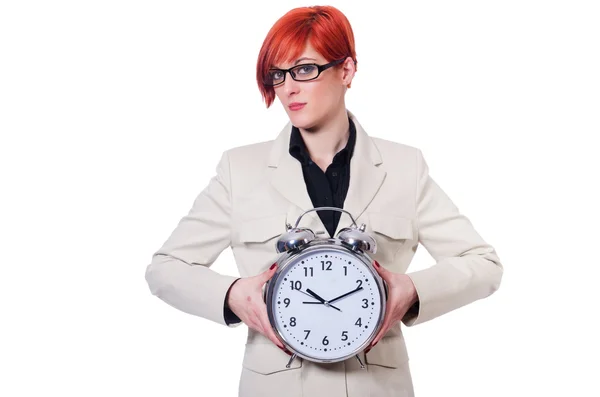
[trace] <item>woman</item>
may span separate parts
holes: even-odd
[[[230,149],[223,153],[216,175],[194,201],[192,208],[153,257],[146,271],[146,279],[153,294],[178,309],[232,327],[245,323],[249,329],[239,388],[239,396],[413,396],[414,392],[400,323],[411,326],[427,321],[491,294],[499,287],[503,269],[495,250],[480,237],[470,223],[428,174],[428,167],[419,149],[369,136],[345,105],[345,95],[355,74],[357,65],[352,29],[346,17],[334,7],[317,6],[293,9],[277,21],[265,39],[258,58],[257,77],[259,88],[268,107],[278,98],[291,120],[274,140]],[[360,354],[368,369],[361,369],[357,360],[320,364],[297,358],[288,369],[289,353],[270,327],[261,289],[277,270],[273,263],[277,256],[274,245],[286,222],[293,223],[307,209],[326,205],[347,209],[359,223],[365,222],[378,244],[374,265],[390,287],[384,323],[371,345]],[[320,211],[306,214],[307,226],[318,234],[334,236],[341,229],[350,225],[350,219],[335,211]],[[241,277],[237,278],[218,274],[208,268],[228,245],[232,248]],[[438,263],[428,269],[405,274],[420,241]]]

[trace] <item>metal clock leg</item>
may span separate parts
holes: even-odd
[[[360,363],[361,369],[365,369],[365,365],[362,362],[358,354],[356,355],[355,356],[359,363]]]
[[[296,354],[293,354],[290,359],[287,365],[286,364],[286,368],[290,368],[291,364],[293,361],[297,356]]]

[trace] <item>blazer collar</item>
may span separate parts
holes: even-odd
[[[348,191],[344,204],[343,209],[349,212],[355,220],[359,218],[376,194],[384,180],[386,172],[378,166],[383,162],[378,149],[357,120],[353,113],[347,111],[356,128],[356,138],[354,152],[350,161],[350,179]],[[289,154],[289,145],[292,125],[289,121],[273,142],[268,161],[268,166],[270,170],[270,181],[273,187],[299,209],[295,213],[299,214],[313,208],[312,203],[307,191],[300,162]],[[314,231],[314,227],[327,231],[315,210],[304,215],[303,219],[308,217],[310,221],[309,227]],[[335,235],[343,228],[350,226],[352,222],[349,215],[342,213]],[[294,226],[296,219],[288,219],[289,223]],[[300,225],[304,225],[301,219]]]

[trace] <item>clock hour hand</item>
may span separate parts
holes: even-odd
[[[316,299],[314,296],[304,291],[298,289],[296,290],[306,295]],[[321,304],[324,302],[320,301],[318,302],[313,302],[316,303]]]
[[[330,300],[329,303],[331,303],[341,299],[347,296],[359,291],[363,289],[363,287],[359,287],[351,291],[339,296],[335,298]]]
[[[314,298],[318,300],[326,306],[332,307],[333,308],[341,312],[342,311],[338,308],[332,305],[327,301],[326,301],[321,297],[312,291],[311,289],[307,288],[307,293],[314,297]]]

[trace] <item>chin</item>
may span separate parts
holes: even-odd
[[[309,129],[315,126],[318,122],[318,117],[308,114],[301,114],[302,111],[298,112],[294,112],[290,111],[288,114],[290,120],[293,125],[299,128],[305,129]]]

